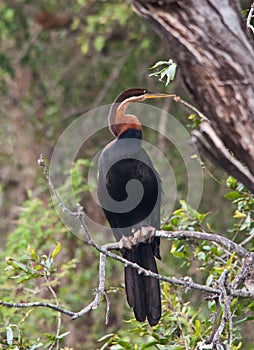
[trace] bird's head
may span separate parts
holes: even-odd
[[[117,137],[129,128],[133,128],[136,129],[141,130],[141,125],[138,119],[135,115],[125,114],[125,110],[129,104],[137,102],[142,102],[147,99],[172,97],[176,95],[172,94],[160,93],[153,93],[146,89],[140,88],[131,88],[126,90],[119,94],[111,106],[108,118],[110,131]]]

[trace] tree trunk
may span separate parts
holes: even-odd
[[[240,161],[249,169],[244,169],[245,174],[241,175],[241,171],[221,159],[212,159],[218,164],[233,175],[254,193],[254,57],[253,46],[251,42],[241,15],[239,4],[238,0],[191,0],[187,1],[179,0],[157,0],[130,0],[138,14],[150,22],[168,41],[170,48],[170,55],[177,63],[185,83],[198,109],[202,111],[211,123],[211,126],[225,146]],[[201,137],[196,137],[202,152],[205,148]],[[205,133],[201,135],[208,139],[208,143],[213,151],[214,144],[209,140],[209,135]],[[210,155],[208,150],[206,155]]]

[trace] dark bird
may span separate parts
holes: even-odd
[[[157,230],[160,226],[161,180],[152,163],[151,159],[142,147],[142,129],[141,124],[135,115],[125,114],[126,106],[152,98],[170,97],[173,95],[152,93],[145,89],[137,88],[131,88],[121,93],[112,104],[108,117],[110,130],[116,138],[104,148],[99,160],[98,187],[98,196],[101,206],[110,225],[117,241],[125,241],[133,237],[135,232],[143,227],[152,227]],[[140,274],[130,266],[125,266],[125,287],[129,306],[134,309],[134,313],[137,320],[143,322],[147,319],[151,326],[157,325],[161,316],[161,301],[159,280]],[[159,246],[160,242],[158,237],[151,238],[128,249],[124,247],[121,251],[124,258],[148,270],[157,273],[155,257],[160,259]]]

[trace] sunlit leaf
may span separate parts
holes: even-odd
[[[247,217],[246,216],[246,214],[244,213],[242,213],[238,210],[236,210],[233,216],[235,218],[239,218],[239,219]]]
[[[61,244],[62,243],[58,242],[56,247],[53,251],[51,255],[53,259],[58,255],[61,249]]]
[[[235,191],[231,191],[233,192],[230,192],[224,195],[225,198],[231,200],[237,199],[241,197],[242,196],[238,193],[240,192]]]

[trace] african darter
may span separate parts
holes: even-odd
[[[105,147],[99,159],[98,188],[98,196],[101,206],[110,225],[117,241],[125,241],[133,237],[135,232],[143,227],[152,227],[156,230],[160,227],[161,180],[152,163],[151,159],[142,147],[142,129],[141,124],[136,116],[131,114],[125,114],[126,107],[135,102],[141,102],[147,99],[153,98],[170,97],[170,94],[156,94],[140,88],[131,88],[121,93],[112,104],[108,117],[110,130],[116,138]],[[146,318],[151,326],[156,325],[161,317],[161,301],[159,280],[140,274],[130,266],[125,266],[125,286],[128,304],[134,309],[134,313],[137,320],[143,322]],[[124,258],[139,265],[157,274],[156,258],[160,259],[159,247],[160,241],[153,233],[149,239],[128,249],[124,247],[121,251]]]

